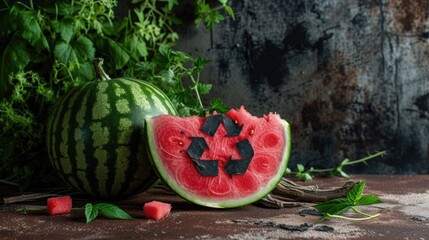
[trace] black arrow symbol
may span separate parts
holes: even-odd
[[[254,155],[254,152],[250,142],[246,139],[237,143],[236,146],[242,158],[243,159],[234,159],[230,156],[227,163],[224,168],[230,177],[234,174],[243,174],[246,172],[249,165]]]
[[[196,165],[198,172],[203,176],[218,176],[218,160],[202,160],[201,157],[206,149],[208,149],[208,145],[203,137],[192,137],[192,141],[187,151],[192,160]],[[246,139],[236,143],[237,150],[243,159],[234,159],[230,156],[227,163],[224,168],[227,173],[230,177],[235,174],[244,174],[246,171],[254,155],[253,149],[249,141]],[[231,119],[221,114],[220,114],[207,117],[200,130],[208,135],[213,137],[222,122],[223,122],[227,133],[225,137],[239,136],[243,126],[236,123]]]
[[[209,135],[210,136],[214,136],[222,121],[227,132],[228,133],[224,136],[228,137],[239,136],[240,133],[242,129],[243,125],[241,125],[241,126],[237,124],[231,119],[221,114],[217,115],[215,115],[207,117],[202,127],[201,126],[201,131]]]
[[[218,174],[218,160],[201,160],[201,157],[206,149],[208,149],[208,145],[203,137],[192,137],[192,140],[190,146],[189,146],[187,151],[193,162],[196,164],[198,172],[203,176],[217,176]]]
[[[193,159],[193,160],[197,167],[197,169],[201,176],[218,176],[218,160],[205,160]]]
[[[192,141],[190,145],[187,150],[187,151],[189,155],[192,159],[200,159],[206,148],[207,150],[208,148],[208,146],[204,138],[202,137],[191,137],[192,139]]]
[[[240,126],[237,124],[231,119],[227,117],[224,117],[223,121],[225,128],[227,132],[226,137],[239,136],[242,129],[243,125]]]
[[[201,126],[201,131],[211,136],[214,136],[224,117],[224,115],[220,114],[218,115],[214,115],[206,118],[206,119],[202,127]]]

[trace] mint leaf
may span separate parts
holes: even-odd
[[[92,207],[94,206],[90,203],[87,203],[85,206],[85,213],[86,219],[86,223],[88,223],[95,219],[98,215],[98,208]]]
[[[132,219],[132,217],[127,213],[120,208],[112,204],[106,203],[100,203],[94,204],[88,203],[85,205],[85,209],[86,223],[88,223],[94,220],[99,214],[100,213],[106,217],[114,219]]]
[[[130,215],[120,208],[112,204],[106,203],[99,203],[94,205],[94,207],[98,209],[98,211],[108,218],[119,219],[132,219],[132,217]]]
[[[360,211],[355,206],[371,205],[383,202],[374,195],[368,195],[362,196],[363,190],[365,186],[365,181],[360,181],[362,182],[357,183],[354,188],[350,190],[347,194],[347,198],[340,198],[327,201],[313,206],[316,209],[325,215],[319,219],[319,222],[329,217],[335,218],[339,218],[351,220],[366,220],[374,218],[379,216],[380,214],[371,215]],[[339,216],[345,213],[350,210],[351,208],[355,213],[360,214],[365,216],[365,218],[352,218],[343,216]]]
[[[317,210],[325,215],[328,214],[333,215],[337,215],[342,214],[346,212],[352,207],[348,198],[338,198],[321,203],[314,206],[313,207],[317,209]]]
[[[369,205],[383,203],[377,196],[373,195],[366,195],[362,197],[357,201],[356,205],[359,206]]]
[[[361,197],[363,192],[363,190],[365,186],[365,182],[363,180],[355,185],[353,189],[352,189],[347,193],[347,197],[354,206],[356,205],[358,201]]]

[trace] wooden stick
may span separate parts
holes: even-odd
[[[275,189],[269,194],[259,201],[259,203],[265,206],[275,208],[294,207],[298,206],[302,206],[308,203],[318,203],[333,199],[338,198],[346,197],[349,190],[350,190],[357,184],[354,182],[346,182],[343,186],[330,188],[320,189],[316,186],[303,186],[285,178],[282,179]]]
[[[31,194],[25,194],[17,196],[9,197],[2,198],[0,203],[3,204],[10,204],[24,202],[37,200],[39,199],[51,197],[58,196],[58,194],[50,194],[38,193],[35,193]]]

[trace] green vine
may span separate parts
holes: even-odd
[[[314,167],[307,168],[307,169],[301,164],[297,164],[296,169],[298,170],[296,171],[291,171],[291,169],[287,167],[286,174],[291,175],[293,175],[299,179],[304,180],[312,180],[314,174],[328,174],[332,176],[336,176],[338,175],[345,178],[350,178],[350,176],[345,172],[344,167],[361,163],[367,164],[367,161],[372,159],[378,157],[384,156],[386,153],[386,151],[381,151],[363,158],[355,160],[352,161],[346,158],[337,166],[332,168],[319,169],[315,169]]]

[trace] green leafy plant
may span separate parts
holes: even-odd
[[[348,193],[346,198],[340,198],[331,200],[312,206],[324,215],[318,220],[320,222],[328,218],[338,218],[350,220],[368,220],[380,216],[381,214],[377,214],[371,215],[363,212],[356,208],[359,206],[364,206],[382,203],[382,202],[377,196],[373,195],[362,195],[365,185],[365,181],[361,181],[352,189]],[[352,210],[356,213],[365,217],[359,218],[354,218],[345,216],[341,216],[349,211]]]
[[[210,106],[206,109],[201,99],[201,95],[208,94],[212,88],[212,84],[201,83],[200,74],[208,60],[200,57],[194,58],[183,52],[173,50],[166,46],[161,46],[158,52],[155,53],[152,61],[141,62],[136,64],[136,66],[124,74],[147,80],[154,83],[169,96],[181,116],[200,115],[204,115],[210,112],[217,111],[223,113],[229,109],[219,99],[215,99],[210,102]]]
[[[307,169],[301,164],[297,164],[297,171],[291,171],[289,167],[288,169],[287,167],[286,174],[293,175],[299,179],[304,180],[312,180],[314,174],[325,174],[327,173],[332,176],[338,176],[338,175],[345,178],[350,178],[350,176],[345,172],[344,167],[361,163],[367,164],[367,161],[377,157],[382,156],[386,154],[386,151],[382,151],[357,160],[352,161],[346,158],[337,166],[333,168],[320,169],[316,169],[313,167],[311,167]]]
[[[176,0],[133,0],[125,16],[114,15],[118,1],[110,0],[39,1],[37,6],[30,0],[28,5],[21,2],[10,3],[6,0],[2,0],[0,7],[0,42],[3,46],[0,50],[0,144],[0,184],[14,186],[24,189],[35,180],[51,182],[44,146],[43,135],[47,117],[54,102],[72,87],[95,79],[95,74],[92,64],[94,57],[104,57],[106,69],[111,76],[122,76],[141,77],[156,84],[162,84],[161,88],[170,94],[182,115],[203,114],[208,111],[226,109],[220,100],[214,100],[207,109],[203,106],[200,96],[209,92],[212,85],[202,83],[199,76],[207,60],[192,57],[184,53],[170,50],[179,37],[173,26],[183,23],[176,15],[175,9],[182,3]],[[233,14],[232,9],[227,5],[227,1],[221,0],[221,7],[204,7],[212,15],[220,15],[224,8],[229,15]],[[195,1],[195,11],[203,7],[204,1]],[[203,14],[195,14],[197,19],[208,18]]]

